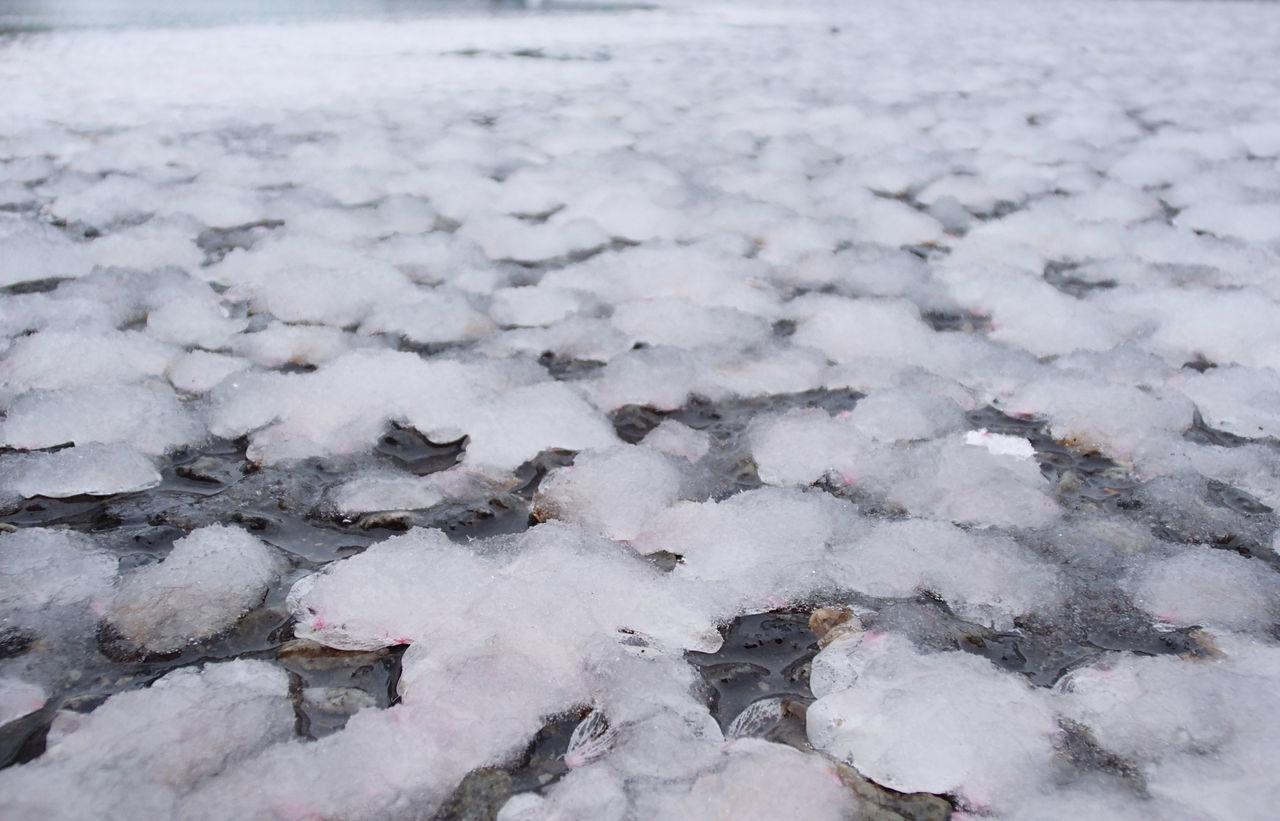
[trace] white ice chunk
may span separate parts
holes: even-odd
[[[1123,156],[1108,169],[1108,174],[1113,178],[1137,187],[1158,187],[1189,177],[1205,166],[1205,160],[1193,152],[1168,148],[1141,147]]]
[[[378,472],[361,475],[344,481],[326,493],[326,497],[334,512],[345,517],[372,511],[423,509],[445,503],[475,498],[493,492],[495,485],[483,475],[462,468],[454,468],[422,476]]]
[[[284,671],[262,661],[241,660],[198,668],[183,668],[170,673],[148,687],[113,696],[90,714],[62,712],[49,730],[47,753],[32,761],[0,772],[0,814],[17,818],[73,819],[91,817],[116,819],[177,817],[183,795],[233,764],[271,744],[288,740],[293,734],[294,714],[288,699],[288,678]]]
[[[190,282],[174,284],[152,295],[152,306],[147,315],[147,328],[149,335],[166,342],[184,346],[198,346],[213,349],[224,347],[234,335],[242,331],[247,323],[244,319],[232,319],[221,303],[221,297],[204,283]]]
[[[576,457],[573,465],[556,469],[543,481],[534,500],[536,515],[572,521],[614,540],[629,540],[648,526],[654,517],[679,498],[683,476],[671,458],[650,449],[627,445],[622,445],[606,451],[584,451]]]
[[[188,393],[204,393],[212,389],[227,377],[251,367],[252,363],[240,357],[208,352],[203,350],[194,350],[172,362],[166,371],[166,375],[177,390]]]
[[[853,793],[829,762],[819,756],[807,755],[787,746],[756,739],[739,739],[726,749],[724,767],[699,776],[689,788],[658,796],[649,806],[653,817],[688,819],[692,821],[713,821],[728,818],[756,821],[784,818],[802,818],[814,821],[836,821],[856,816],[860,806]]]
[[[1230,237],[1249,242],[1271,245],[1280,245],[1280,204],[1274,203],[1249,204],[1241,203],[1220,202],[1193,206],[1180,212],[1175,219],[1176,224],[1193,230],[1211,233],[1220,237]]]
[[[1038,379],[1020,388],[1005,400],[1005,413],[1043,417],[1049,420],[1048,430],[1052,436],[1081,451],[1097,450],[1115,459],[1140,463],[1147,454],[1167,449],[1166,442],[1189,426],[1194,409],[1185,398],[1171,391],[1144,390],[1138,386],[1105,382],[1098,378],[1063,374]]]
[[[597,406],[612,409],[627,404],[641,404],[669,410],[683,405],[691,393],[715,400],[736,396],[755,396],[798,392],[823,386],[828,376],[828,362],[820,352],[800,347],[765,348],[752,358],[745,358],[734,348],[702,349],[691,352],[669,347],[641,347],[616,357],[593,379],[584,383]]]
[[[507,327],[518,326],[531,327],[551,325],[573,314],[589,310],[594,306],[592,300],[584,299],[586,295],[564,288],[527,286],[499,289],[493,293],[490,315],[494,322]]]
[[[644,242],[657,239],[680,239],[690,235],[688,220],[680,208],[679,196],[664,195],[663,191],[652,191],[643,186],[631,185],[604,185],[591,187],[583,195],[574,198],[567,208],[551,217],[550,223],[571,222],[578,219],[591,219],[609,236],[636,242]]]
[[[353,352],[333,360],[315,372],[301,374],[253,373],[237,375],[223,381],[212,395],[211,428],[215,434],[232,438],[251,433],[250,458],[270,461],[360,450],[370,447],[390,419],[407,421],[435,441],[454,441],[464,432],[460,425],[490,393],[493,381],[504,382],[509,372],[479,365],[469,367],[447,360],[425,361],[412,353],[385,351]]]
[[[159,376],[179,352],[140,333],[111,331],[103,333],[65,330],[47,330],[17,339],[0,364],[0,378],[14,394],[33,389],[59,390],[103,382],[139,382],[150,376]]]
[[[8,416],[0,425],[0,437],[4,444],[21,449],[40,448],[71,442],[78,444],[126,442],[148,455],[159,455],[174,447],[193,442],[205,436],[203,427],[177,399],[169,387],[153,384],[147,385],[120,385],[98,384],[55,392],[36,390],[22,395],[8,408]]]
[[[1258,369],[1239,366],[1229,366],[1210,369],[1205,372],[1179,380],[1176,386],[1194,402],[1210,426],[1247,438],[1280,437],[1280,375],[1273,369]]]
[[[122,174],[109,174],[80,192],[60,196],[50,206],[52,212],[69,222],[80,221],[96,227],[109,227],[123,220],[141,217],[156,212],[164,197],[155,186],[140,178]]]
[[[1172,558],[1153,561],[1133,575],[1127,584],[1136,604],[1160,620],[1181,626],[1198,624],[1244,630],[1266,623],[1274,616],[1280,590],[1280,582],[1273,571],[1252,560],[1226,551],[1197,546],[1188,548]]]
[[[319,365],[334,359],[350,350],[352,346],[352,337],[339,329],[321,326],[295,326],[273,321],[263,330],[240,335],[232,339],[231,348],[235,353],[267,368],[278,368],[286,364],[305,365]]]
[[[608,244],[611,238],[591,219],[579,219],[561,224],[555,223],[532,224],[511,217],[494,216],[469,218],[459,230],[459,234],[480,246],[491,260],[531,263],[568,258],[572,255],[596,250]]]
[[[541,284],[590,291],[611,302],[670,297],[686,300],[697,305],[734,307],[749,313],[771,315],[776,301],[764,286],[767,269],[763,262],[725,253],[713,248],[698,246],[680,246],[654,243],[632,248],[602,253],[585,262],[549,272]]]
[[[911,388],[897,388],[873,392],[860,400],[849,414],[849,420],[853,426],[874,439],[889,441],[931,439],[954,431],[964,425],[962,409],[951,399],[926,390]]]
[[[852,506],[821,492],[774,488],[763,488],[734,495],[723,501],[681,502],[657,514],[631,545],[643,554],[664,550],[684,557],[672,574],[678,577],[716,582],[724,588],[724,606],[766,610],[805,596],[829,583],[837,553],[833,548],[864,528]]]
[[[420,289],[397,300],[388,300],[371,311],[358,330],[364,335],[399,334],[414,342],[426,344],[462,341],[484,337],[494,326],[485,315],[476,309],[462,292],[447,287],[433,290]]]
[[[701,307],[679,299],[653,299],[624,303],[615,308],[610,320],[620,329],[634,340],[648,344],[686,348],[721,345],[744,346],[760,342],[768,338],[771,325],[764,319],[729,307]]]
[[[1065,714],[1089,727],[1100,744],[1140,766],[1152,796],[1174,803],[1180,814],[1233,817],[1265,816],[1277,792],[1270,774],[1274,759],[1273,745],[1279,708],[1276,683],[1280,678],[1280,657],[1273,646],[1237,636],[1200,634],[1215,651],[1215,657],[1189,660],[1172,656],[1147,657],[1129,654],[1074,671],[1059,685]]]
[[[847,300],[821,296],[813,297],[805,296],[789,304],[788,309],[797,322],[794,343],[815,347],[836,361],[850,363],[869,358],[879,358],[917,365],[931,361],[933,348],[941,343],[936,334],[921,320],[918,307],[905,300]]]
[[[55,277],[73,277],[87,274],[92,265],[88,247],[75,243],[67,234],[47,224],[14,214],[0,213],[0,242],[6,251],[0,258],[0,286]]]
[[[607,418],[564,382],[545,382],[512,389],[500,394],[484,406],[482,412],[470,417],[459,417],[458,422],[470,436],[464,462],[478,469],[490,469],[502,472],[511,470],[548,448],[580,449],[605,448],[617,443],[617,438]]]
[[[711,445],[711,435],[705,431],[697,430],[670,419],[665,419],[645,436],[641,444],[667,454],[682,457],[691,462],[696,462],[709,452]]]
[[[206,277],[231,285],[227,299],[247,299],[254,311],[268,313],[285,322],[309,322],[343,327],[360,323],[380,304],[412,299],[416,289],[400,271],[334,242],[310,237],[271,236],[258,241],[250,251],[234,250],[219,263],[206,269]]]
[[[356,557],[331,564],[323,573],[299,581],[289,594],[289,607],[298,620],[296,634],[342,649],[359,649],[413,643],[415,668],[406,670],[400,686],[406,700],[431,700],[432,682],[473,664],[476,641],[502,647],[508,662],[536,652],[544,675],[551,679],[577,669],[582,652],[600,637],[619,637],[618,629],[639,633],[662,646],[692,648],[719,646],[713,618],[679,595],[684,588],[614,543],[588,534],[573,526],[549,523],[531,529],[506,551],[491,556],[477,555],[471,548],[453,544],[439,531],[418,529],[378,544]]]
[[[56,451],[20,454],[7,465],[8,483],[24,497],[42,496],[60,498],[82,494],[102,496],[140,491],[159,485],[162,477],[149,458],[126,443],[106,444],[89,443]]]
[[[46,703],[47,695],[42,688],[19,679],[4,676],[0,681],[0,727],[40,709]]]
[[[185,270],[197,270],[205,255],[192,240],[197,228],[188,218],[154,218],[142,224],[113,232],[93,241],[90,249],[93,262],[102,266],[117,266],[130,269],[151,270],[172,265]]]
[[[117,568],[117,559],[98,548],[88,536],[70,531],[38,528],[25,528],[12,533],[0,535],[0,578],[5,582],[0,588],[0,611],[11,621],[24,621],[43,612],[60,608],[96,608],[108,598]]]
[[[217,525],[197,529],[178,541],[163,562],[141,567],[122,576],[107,619],[122,636],[151,652],[170,652],[225,630],[261,600],[268,586],[278,573],[277,561],[265,544],[241,529]]]
[[[1047,492],[1048,486],[1034,460],[1013,458],[965,444],[963,436],[956,434],[921,443],[878,444],[852,425],[848,417],[831,417],[818,409],[796,409],[780,416],[758,420],[750,431],[753,454],[761,479],[772,484],[807,484],[826,478],[840,486],[877,494],[917,515],[969,524],[1040,526],[1056,517],[1059,509]]]
[[[1050,612],[1059,599],[1054,570],[1007,538],[965,531],[950,524],[917,520],[878,523],[869,533],[839,550],[839,563],[845,569],[844,584],[868,595],[880,597],[911,597],[923,589],[942,597],[955,612],[967,619],[1003,629],[1012,627],[1012,617],[1036,611]]]
[[[917,653],[903,637],[868,632],[835,641],[817,657],[846,655],[856,670],[856,679],[848,689],[825,693],[807,710],[809,740],[818,748],[846,762],[877,783],[897,790],[957,794],[965,805],[981,810],[998,810],[1051,777],[1057,725],[1045,692],[1034,689],[1017,674],[1002,672],[985,659],[963,652]]]
[[[1007,456],[1024,459],[1029,459],[1033,457],[1035,452],[1033,447],[1029,441],[1022,437],[1000,434],[993,434],[984,428],[966,433],[965,438],[965,444],[983,448],[996,455]]]
[[[1273,120],[1265,122],[1254,122],[1238,124],[1232,130],[1235,135],[1244,142],[1250,154],[1259,157],[1273,157],[1280,156],[1280,121]]]

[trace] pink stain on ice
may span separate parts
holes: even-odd
[[[874,647],[883,643],[889,634],[883,631],[871,630],[862,634],[861,643],[865,646],[870,647]]]
[[[776,597],[767,597],[767,603],[773,608],[784,608],[788,606],[788,602]]]
[[[975,815],[971,816],[966,812],[957,813],[952,815],[953,819],[960,817],[968,817],[985,816],[989,814],[991,809],[991,804],[989,796],[980,792],[975,794],[965,791],[961,791],[959,796],[962,803],[968,810],[972,810]]]
[[[297,799],[286,803],[277,805],[273,808],[277,817],[289,821],[324,821],[325,817],[312,803],[303,799]]]

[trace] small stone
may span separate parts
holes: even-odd
[[[809,628],[816,635],[820,647],[825,647],[838,637],[854,632],[860,632],[863,628],[862,622],[848,608],[840,607],[832,608],[819,608],[812,613],[809,622]]]

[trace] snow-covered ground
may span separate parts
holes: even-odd
[[[485,817],[528,819],[1269,818],[1280,798],[1280,92],[1280,4],[1259,2],[683,2],[643,9],[42,32],[0,39],[0,604],[0,816],[8,818],[368,819]]]

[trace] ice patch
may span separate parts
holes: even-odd
[[[651,449],[622,445],[606,451],[585,451],[576,457],[573,465],[555,470],[544,480],[533,503],[536,516],[576,522],[589,530],[616,540],[630,540],[649,526],[653,518],[679,498],[683,476],[673,460]]]
[[[965,434],[965,445],[981,447],[993,454],[1003,456],[1009,456],[1021,459],[1031,459],[1034,455],[1034,449],[1030,442],[1024,438],[1016,436],[990,433],[986,428],[975,431],[971,431]]]
[[[9,406],[7,416],[0,425],[0,442],[21,449],[43,448],[73,442],[79,445],[94,443],[111,444],[127,442],[146,455],[159,455],[171,449],[204,438],[204,428],[165,385],[151,383],[144,385],[95,384],[56,392],[36,390],[23,394]]]
[[[83,494],[101,496],[141,491],[160,484],[161,476],[150,459],[129,445],[121,443],[106,445],[91,443],[56,451],[22,454],[4,459],[5,484],[25,498],[37,496],[61,498]]]
[[[847,587],[875,597],[910,597],[924,590],[942,598],[960,617],[1003,629],[1011,628],[1014,617],[1033,612],[1051,612],[1061,599],[1054,570],[1010,540],[999,536],[967,532],[949,524],[916,520],[876,524],[867,535],[837,549],[839,566],[844,570],[837,580]]]
[[[708,453],[711,447],[711,436],[707,432],[696,430],[673,420],[665,419],[646,435],[641,444],[667,454],[682,457],[691,462],[696,462]]]
[[[260,601],[280,569],[271,551],[258,539],[237,528],[214,525],[196,530],[176,542],[168,556],[160,563],[141,567],[122,576],[106,619],[122,637],[151,653],[171,652],[226,629]]]
[[[978,657],[958,652],[919,654],[902,638],[880,634],[864,634],[832,643],[817,657],[846,655],[857,672],[850,687],[816,694],[820,697],[808,710],[808,734],[814,746],[853,766],[876,782],[896,790],[957,794],[965,806],[980,810],[999,809],[1012,803],[1027,790],[1044,784],[1054,756],[1053,740],[1058,730],[1047,695]]]
[[[59,608],[98,608],[108,596],[117,570],[117,560],[105,551],[98,549],[88,536],[67,531],[29,528],[0,536],[0,576],[6,579],[0,601],[8,623],[19,623],[45,615],[54,616]]]
[[[292,735],[294,716],[287,697],[288,681],[284,672],[264,662],[243,660],[174,671],[148,688],[111,696],[102,706],[87,715],[64,711],[56,718],[48,736],[48,752],[35,761],[0,772],[0,811],[9,816],[72,819],[92,816],[104,818],[177,817],[183,796],[232,764],[273,743],[284,741]],[[116,766],[126,760],[129,767]]]
[[[1189,548],[1171,558],[1155,560],[1137,572],[1128,584],[1136,604],[1160,620],[1178,625],[1204,625],[1245,631],[1258,623],[1268,623],[1274,617],[1277,598],[1280,593],[1280,582],[1272,571],[1258,562],[1224,551],[1199,546]]]
[[[38,710],[46,704],[47,694],[39,687],[17,679],[5,677],[0,679],[0,727]]]

